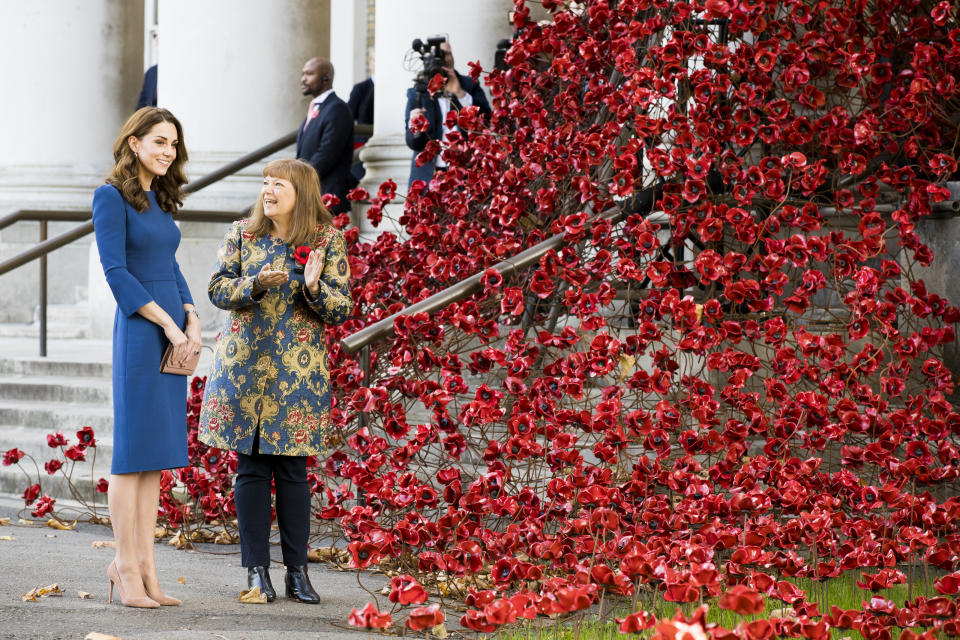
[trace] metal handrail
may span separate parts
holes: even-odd
[[[395,319],[420,312],[432,313],[479,291],[484,272],[479,272],[419,302],[413,304],[391,315],[348,336],[340,342],[345,352],[352,354],[393,333]],[[563,246],[563,234],[557,234],[519,253],[511,259],[503,261],[493,267],[506,277],[534,263],[551,249]],[[607,217],[612,224],[617,224],[633,213],[650,213],[661,189],[654,187],[641,192],[625,206],[598,214],[590,222]],[[960,200],[950,200],[930,204],[932,211],[931,219],[954,217],[960,214]],[[879,205],[875,208],[882,213],[892,213],[897,205]],[[824,214],[849,213],[850,209],[840,210],[825,207],[820,209]]]
[[[88,234],[93,231],[93,222],[88,222],[56,237],[47,239],[44,233],[40,243],[14,257],[0,263],[0,275],[2,275],[68,244]],[[195,210],[183,210],[177,213],[177,220],[189,222],[231,222],[247,215],[248,210],[240,212],[230,212]],[[31,216],[18,218],[22,220],[39,220],[43,224],[49,221],[89,220],[92,212],[68,212],[72,214],[84,214],[66,218],[58,212],[30,211]]]
[[[0,230],[19,221],[84,221],[90,218],[91,214],[89,210],[81,211],[77,210],[63,211],[33,210],[17,210],[6,216],[0,218]]]
[[[474,274],[437,293],[407,307],[346,337],[341,341],[341,345],[346,353],[354,353],[376,341],[391,335],[394,331],[394,322],[397,318],[420,312],[431,313],[469,296],[481,289],[485,270]],[[493,267],[505,278],[535,263],[550,250],[560,248],[564,245],[565,234],[561,233],[552,236],[506,260],[502,261]],[[660,187],[652,187],[642,191],[622,206],[598,214],[589,220],[588,225],[605,218],[612,224],[617,224],[633,213],[648,213],[652,211],[657,198],[661,191]]]

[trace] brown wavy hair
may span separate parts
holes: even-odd
[[[287,245],[298,246],[312,244],[316,236],[317,224],[330,224],[333,217],[323,203],[320,181],[315,170],[310,164],[298,159],[279,159],[270,162],[263,168],[262,175],[290,181],[295,191],[296,199],[289,229],[289,237],[285,239]],[[273,229],[272,223],[264,212],[262,197],[258,197],[253,207],[246,230],[258,237],[267,236]]]
[[[149,200],[139,181],[139,161],[128,143],[130,137],[142,138],[149,134],[153,127],[162,122],[168,122],[174,125],[177,133],[178,142],[176,156],[165,175],[155,177],[152,185],[159,207],[170,214],[175,214],[181,205],[185,195],[181,187],[187,182],[183,168],[188,159],[188,154],[184,142],[182,126],[175,116],[166,109],[154,107],[143,107],[135,112],[124,125],[113,146],[115,165],[105,182],[116,187],[121,193],[125,200],[141,213],[150,207]]]

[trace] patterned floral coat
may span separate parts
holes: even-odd
[[[214,306],[231,311],[217,343],[213,367],[205,388],[199,439],[212,447],[251,454],[256,428],[260,428],[259,452],[264,454],[298,456],[316,455],[324,451],[324,439],[329,423],[330,393],[324,325],[344,323],[353,307],[348,284],[350,274],[345,241],[341,232],[332,226],[320,225],[312,248],[326,253],[318,297],[314,301],[304,286],[303,274],[293,257],[295,247],[268,236],[257,238],[245,230],[246,219],[233,223],[218,253],[216,270],[209,283],[208,294]],[[266,263],[291,274],[289,282],[254,295],[254,277]]]

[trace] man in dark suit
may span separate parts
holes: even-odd
[[[355,121],[358,124],[373,124],[374,110],[374,80],[372,76],[356,84],[352,88],[348,103]]]
[[[351,111],[356,124],[365,125],[372,125],[374,121],[374,101],[375,81],[373,73],[373,61],[371,55],[371,76],[353,86],[348,102]],[[358,183],[365,175],[365,169],[362,162],[358,159],[352,166],[351,174]],[[354,139],[354,150],[362,147],[369,138],[369,135],[356,133]]]
[[[419,167],[416,166],[416,155],[422,151],[430,140],[443,140],[450,130],[445,130],[444,121],[448,112],[452,109],[458,110],[468,106],[477,106],[483,118],[489,118],[491,109],[482,88],[470,78],[457,73],[454,68],[454,59],[449,42],[445,41],[439,45],[444,52],[443,72],[447,75],[447,81],[442,93],[436,97],[417,92],[416,88],[410,88],[407,92],[407,101],[405,115],[405,137],[407,146],[414,151],[411,167],[409,184],[418,179],[429,182],[436,170],[444,170],[447,166],[438,155],[434,160]],[[412,133],[409,126],[410,120],[421,114],[425,116],[429,124],[427,130],[417,134]]]
[[[353,118],[349,106],[332,91],[334,67],[327,59],[313,58],[305,63],[302,71],[301,88],[303,94],[313,96],[307,115],[298,131],[296,156],[312,164],[319,175],[323,194],[336,195],[339,201],[331,210],[334,214],[350,211],[350,204],[345,197],[352,184],[350,170],[353,154]]]
[[[158,68],[156,64],[148,68],[144,76],[141,92],[138,99],[137,109],[147,106],[157,106],[157,72]]]

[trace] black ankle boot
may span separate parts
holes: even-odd
[[[313,588],[308,578],[306,566],[297,566],[293,567],[287,567],[287,572],[285,578],[286,592],[286,596],[299,602],[309,604],[317,604],[320,600],[319,596]]]
[[[247,579],[248,590],[258,586],[261,593],[265,595],[268,602],[273,602],[276,597],[276,592],[272,584],[270,576],[268,571],[268,567],[260,566],[248,568]]]

